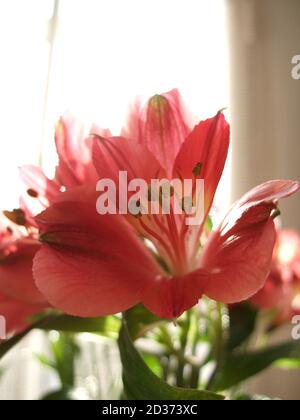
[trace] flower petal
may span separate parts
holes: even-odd
[[[12,299],[6,296],[7,295],[0,294],[0,314],[5,320],[6,334],[8,335],[12,333],[18,333],[27,328],[30,324],[29,317],[39,313],[45,308],[40,305],[32,305],[20,302],[20,301]]]
[[[182,144],[191,130],[187,121],[187,116],[183,106],[181,100],[178,90],[175,89],[161,95],[156,95],[151,98],[145,106],[137,102],[129,117],[127,127],[123,130],[122,135],[127,138],[144,145],[152,152],[169,176],[171,176],[174,162],[178,152]]]
[[[101,216],[96,213],[96,193],[79,187],[76,191],[71,190],[65,194],[66,201],[55,204],[44,212],[37,220],[43,231],[42,240],[47,243],[38,253],[34,262],[34,276],[38,287],[52,305],[70,314],[84,317],[99,316],[115,313],[125,310],[139,302],[144,291],[161,272],[159,266],[125,219],[120,216]]]
[[[12,253],[6,258],[0,262],[0,292],[4,293],[14,299],[33,304],[45,302],[45,299],[38,290],[35,285],[32,273],[32,269],[33,259],[36,253],[40,249],[40,244],[29,240],[20,240],[14,244],[16,251]]]
[[[277,180],[271,180],[259,185],[255,187],[243,196],[237,203],[238,206],[243,206],[241,205],[247,204],[263,202],[275,202],[283,198],[287,198],[296,192],[300,189],[300,184],[298,181],[286,180],[279,179]]]
[[[103,130],[92,125],[88,127],[83,124],[70,114],[65,114],[60,120],[56,127],[55,138],[57,151],[59,158],[59,164],[56,173],[56,177],[63,186],[70,188],[82,184],[91,183],[96,183],[98,177],[92,163],[92,143],[88,140],[88,136],[92,133],[103,136],[103,137],[110,136],[110,132],[107,130]]]
[[[299,189],[299,184],[292,181],[271,181],[255,188],[248,193],[232,207],[217,231],[212,233],[201,255],[200,266],[210,271],[210,278],[205,293],[213,299],[226,303],[235,303],[249,298],[262,288],[270,271],[273,251],[276,238],[274,223],[271,217],[272,210],[276,209],[278,199],[288,196]]]
[[[211,273],[210,278],[205,293],[208,297],[226,304],[240,302],[249,298],[262,288],[264,284],[270,269],[273,248],[275,243],[275,229],[273,221],[271,220],[265,224],[261,224],[247,233],[240,232],[240,234],[236,233],[236,237],[232,240],[224,241],[219,232],[214,233],[204,252],[202,265]],[[204,254],[211,253],[209,257]]]
[[[128,176],[128,181],[135,179],[142,179],[149,183],[153,179],[157,178],[160,173],[161,175],[161,168],[158,162],[149,150],[144,146],[140,144],[136,144],[131,141],[121,137],[101,138],[94,136],[93,153],[93,162],[98,174],[99,179],[109,178],[115,182],[118,187],[119,183],[119,171],[126,171]]]
[[[227,156],[229,145],[229,126],[223,115],[220,111],[215,117],[199,123],[194,129],[183,144],[176,159],[173,172],[173,177],[179,177],[182,179],[193,179],[197,178],[204,179],[205,185],[205,214],[207,215],[211,207],[215,193],[223,171]]]
[[[176,277],[168,278],[164,277],[158,278],[154,281],[152,287],[146,291],[142,301],[147,308],[161,318],[175,318],[180,316],[183,312],[197,304],[198,300],[202,297],[207,283],[209,279],[208,273],[203,270],[199,270],[183,277]]]
[[[292,303],[294,295],[293,285],[289,284],[285,284],[272,273],[268,278],[263,288],[249,300],[256,307],[260,309],[277,309],[279,310],[283,308],[291,310]]]
[[[31,165],[30,165],[20,167],[20,177],[25,187],[25,190],[21,196],[20,201],[20,205],[30,222],[33,223],[32,218],[45,209],[49,204],[53,202],[60,191],[60,185],[56,181],[48,179],[41,168]]]

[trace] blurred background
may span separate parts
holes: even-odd
[[[126,108],[136,95],[150,95],[178,87],[187,106],[200,118],[207,118],[226,106],[232,129],[232,149],[219,196],[220,205],[225,208],[250,188],[268,179],[283,178],[300,179],[299,155],[300,151],[300,81],[292,77],[293,57],[300,54],[300,0],[35,0],[0,0],[0,208],[10,208],[17,204],[18,178],[18,166],[33,163],[41,163],[50,176],[56,159],[53,144],[53,126],[58,117],[68,109],[97,121],[100,126],[109,127],[117,134],[126,117]],[[47,350],[39,332],[34,334],[22,345],[22,351],[11,355],[7,362],[9,368],[0,380],[0,399],[37,398],[55,385],[56,377],[44,370],[33,360],[28,345],[38,352]],[[273,368],[249,383],[249,392],[300,400],[300,372],[295,370],[279,371]],[[298,196],[282,204],[282,226],[300,230],[300,202]],[[91,373],[88,383],[96,396],[105,398],[107,389],[98,383]],[[290,338],[291,326],[286,326],[274,339]],[[114,348],[107,349],[107,358],[117,359]],[[86,338],[86,346],[94,346],[93,340]]]

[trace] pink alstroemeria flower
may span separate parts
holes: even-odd
[[[286,229],[277,232],[276,244],[274,248],[271,270],[264,287],[256,295],[251,298],[250,302],[256,307],[260,309],[274,309],[277,315],[276,322],[284,322],[289,320],[296,314],[300,314],[300,237],[298,233],[292,230]]]
[[[33,279],[32,270],[33,259],[40,246],[38,230],[33,217],[60,198],[63,192],[79,185],[94,185],[98,177],[92,162],[92,143],[86,139],[91,132],[103,135],[110,135],[107,131],[101,130],[94,126],[88,129],[71,115],[66,115],[57,123],[55,135],[56,145],[59,160],[54,179],[48,179],[41,168],[33,166],[23,166],[20,171],[22,181],[26,185],[20,201],[20,209],[9,212],[0,213],[0,315],[5,316],[7,323],[8,332],[18,332],[28,325],[28,317],[39,312],[50,306],[37,288]]]
[[[38,290],[35,285],[32,273],[32,262],[34,257],[40,246],[37,240],[30,236],[24,233],[23,228],[11,222],[5,217],[3,213],[0,213],[0,315],[5,317],[6,322],[7,334],[14,332],[18,332],[28,325],[27,318],[32,315],[38,313],[45,307],[46,303],[45,299]],[[17,211],[13,214],[17,217]],[[19,218],[22,216],[19,210]]]
[[[299,189],[299,182],[277,180],[265,183],[253,189],[234,205],[218,228],[207,237],[205,221],[199,226],[186,226],[186,213],[179,215],[175,214],[172,207],[170,214],[150,215],[98,215],[95,210],[97,195],[94,188],[77,188],[65,193],[60,202],[53,205],[36,218],[44,244],[34,260],[34,274],[38,287],[52,305],[68,313],[83,317],[107,315],[125,310],[140,302],[160,317],[174,318],[196,304],[204,293],[213,299],[226,303],[240,302],[249,298],[262,288],[269,272],[275,240],[275,231],[273,217],[276,213],[278,200],[291,195]],[[127,171],[129,180],[140,178],[148,182],[159,177],[190,179],[202,178],[205,182],[205,219],[207,219],[226,160],[229,143],[229,127],[222,113],[191,128],[186,120],[177,90],[163,95],[157,95],[150,99],[146,107],[137,107],[121,137],[102,138],[94,135],[94,163],[100,179],[107,178],[117,181],[119,171]]]
[[[94,185],[98,179],[97,173],[92,163],[92,142],[88,138],[91,133],[104,137],[112,135],[108,130],[103,130],[94,125],[86,126],[71,114],[67,113],[58,121],[55,131],[55,139],[56,149],[59,161],[55,173],[54,179],[49,179],[40,167],[31,165],[21,167],[20,172],[20,176],[26,189],[22,195],[20,206],[25,213],[28,221],[35,226],[34,217],[54,202],[61,192],[80,185]]]
[[[13,299],[6,295],[0,293],[0,316],[5,318],[5,332],[6,338],[9,338],[12,334],[16,334],[21,332],[32,324],[31,317],[38,314],[46,307],[27,303],[14,299]]]

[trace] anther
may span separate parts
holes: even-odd
[[[15,209],[12,211],[4,211],[3,213],[5,216],[7,218],[12,222],[20,226],[25,226],[26,224],[27,223],[25,214],[23,210],[21,209]]]
[[[199,177],[203,166],[204,165],[200,162],[198,162],[193,169],[192,172],[193,173],[195,177]]]
[[[39,195],[38,192],[31,188],[27,190],[27,193],[30,197],[34,198],[38,198]]]

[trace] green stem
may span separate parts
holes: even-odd
[[[193,366],[191,371],[190,382],[190,388],[195,389],[199,388],[198,387],[200,372],[200,368],[198,367]]]
[[[161,333],[163,342],[172,356],[174,356],[177,360],[177,367],[175,372],[174,372],[176,380],[176,385],[179,387],[184,387],[185,385],[184,371],[187,364],[190,364],[190,360],[186,356],[186,348],[188,341],[188,337],[191,319],[191,315],[189,311],[186,314],[186,319],[182,326],[180,337],[180,349],[175,347],[169,332],[166,326],[162,325],[160,328]]]
[[[162,375],[162,379],[166,382],[168,382],[170,371],[170,357],[168,355],[161,357]]]
[[[179,387],[184,387],[185,385],[184,371],[186,364],[185,356],[186,348],[188,340],[188,336],[191,320],[191,316],[190,311],[187,311],[186,315],[187,319],[182,328],[182,331],[180,337],[180,358],[178,358],[178,363],[176,379],[178,388]]]
[[[192,349],[191,347],[192,356],[196,358],[197,354],[197,346],[199,338],[199,315],[198,311],[194,311],[193,316],[193,328],[191,333],[192,335],[191,339]],[[190,388],[198,388],[199,379],[202,366],[200,365],[202,364],[195,365],[197,364],[191,364],[191,371],[189,383]]]
[[[217,319],[215,325],[215,344],[214,349],[216,364],[216,366],[208,382],[207,390],[212,390],[219,371],[222,366],[223,362],[223,356],[224,344],[225,338],[223,332],[223,306],[221,303],[217,303]]]

